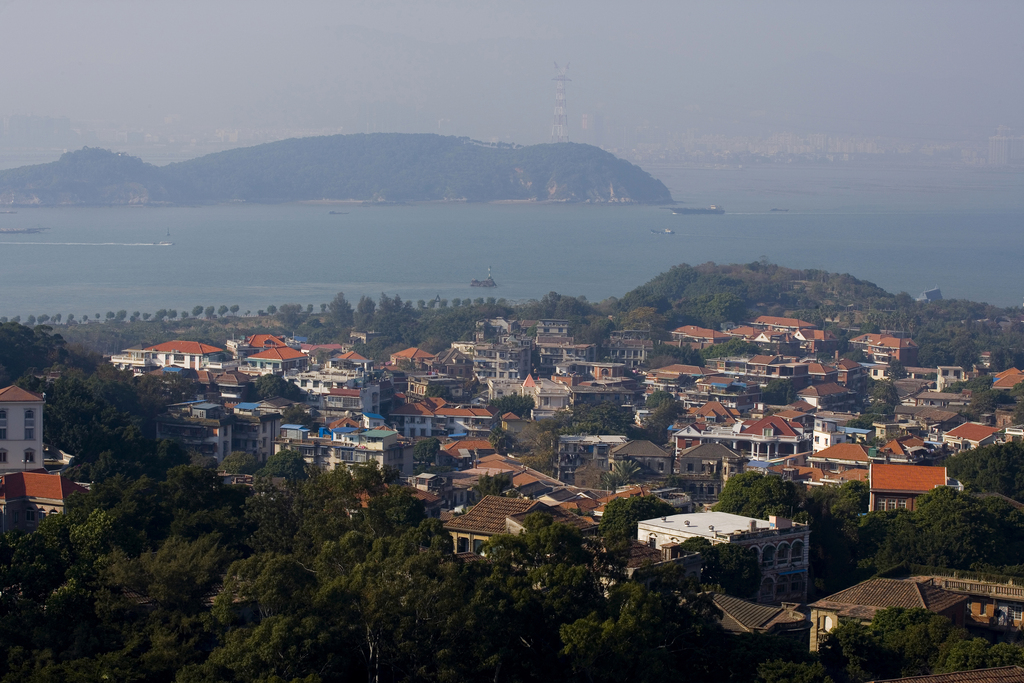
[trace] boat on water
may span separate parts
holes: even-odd
[[[16,214],[17,212],[18,211],[8,210],[0,210],[0,214]]]
[[[49,228],[34,227],[32,228],[0,228],[0,234],[37,234],[48,230]]]
[[[174,242],[164,241],[160,241],[162,242],[154,243],[155,246],[173,246]]]
[[[482,287],[491,288],[497,286],[491,275],[491,270],[488,266],[488,277],[484,280],[479,280],[475,279],[471,280],[470,287]]]
[[[651,233],[659,235],[664,234],[675,234],[673,230],[669,229],[658,230],[652,229],[651,228]]]
[[[346,215],[350,212],[344,212],[332,210],[330,212],[329,210],[329,215]]]
[[[704,208],[691,208],[685,207],[671,208],[672,214],[682,215],[705,214],[725,214],[725,211],[723,207],[716,205],[712,205]]]
[[[787,208],[772,208],[771,207],[770,212],[787,212],[790,210]]]

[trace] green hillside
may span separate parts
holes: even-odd
[[[553,144],[524,147],[486,145],[465,139],[427,134],[359,134],[293,139],[222,152],[158,168],[131,156],[90,148],[64,154],[57,162],[0,172],[0,205],[28,205],[192,204],[234,201],[269,203],[321,199],[352,199],[370,201],[464,200],[469,201],[523,200],[659,203],[672,201],[667,187],[640,168],[595,147],[578,144]]]

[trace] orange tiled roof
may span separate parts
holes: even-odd
[[[26,497],[59,500],[65,500],[71,493],[88,491],[83,487],[58,475],[33,472],[16,472],[0,476],[0,498],[6,501]]]
[[[782,436],[793,437],[798,436],[798,432],[794,428],[789,422],[782,418],[774,416],[769,416],[748,424],[740,433],[747,434],[753,433],[760,434],[767,428],[772,428],[776,436]]]
[[[0,402],[36,402],[45,400],[43,396],[16,386],[13,385],[0,389]]]
[[[700,339],[725,340],[731,338],[731,335],[720,332],[714,330],[693,325],[686,325],[675,329],[671,333],[689,336]]]
[[[248,357],[258,359],[281,360],[289,360],[307,357],[300,351],[286,346],[284,347],[272,347]]]
[[[749,326],[739,326],[728,331],[729,336],[737,336],[746,338],[755,337],[762,331]]]
[[[359,361],[367,361],[370,360],[357,353],[353,351],[350,351],[334,357],[334,359],[348,360]]]
[[[945,486],[947,482],[946,467],[872,463],[870,470],[871,490],[892,491],[927,492],[939,486]]]
[[[478,439],[464,439],[441,445],[442,449],[451,453],[457,453],[460,449],[473,450],[480,450],[495,451],[494,447],[486,440]]]
[[[797,392],[797,396],[825,396],[849,393],[848,389],[833,382],[809,386]]]
[[[854,461],[866,464],[869,462],[868,453],[868,449],[862,445],[849,443],[842,443],[833,445],[816,453],[812,454],[811,458],[824,458],[847,461]]]
[[[251,347],[262,348],[283,347],[287,346],[286,342],[277,336],[268,334],[259,334],[251,336],[246,339],[246,343]]]
[[[144,350],[168,353],[177,353],[199,355],[209,354],[222,351],[224,349],[194,341],[187,341],[175,340],[148,347]]]
[[[961,425],[945,433],[948,436],[969,441],[976,442],[980,441],[991,436],[1000,430],[994,427],[969,422]]]
[[[497,411],[494,407],[488,406],[481,408],[455,408],[443,407],[435,410],[435,414],[456,417],[493,417]]]

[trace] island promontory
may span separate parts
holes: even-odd
[[[358,134],[297,138],[216,153],[159,167],[128,155],[91,147],[64,154],[55,162],[0,171],[0,205],[19,206],[153,204],[204,204],[236,201],[270,203],[328,199],[378,202],[523,200],[581,202],[669,203],[673,200],[665,185],[637,166],[591,145],[566,143],[525,146],[484,144],[467,139],[429,134]]]

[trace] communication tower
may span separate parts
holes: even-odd
[[[554,113],[554,118],[551,137],[551,142],[568,142],[568,129],[565,99],[565,82],[571,80],[566,75],[569,64],[564,68],[560,68],[557,63],[554,64],[556,71],[556,75],[553,79],[556,83],[556,97]]]

